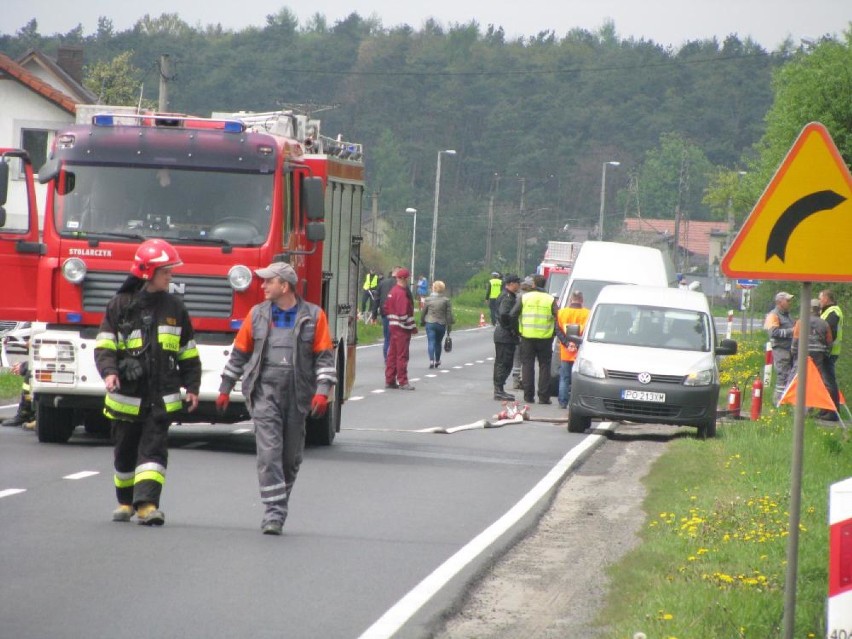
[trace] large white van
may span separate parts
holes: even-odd
[[[557,300],[560,309],[566,307],[573,291],[582,291],[585,308],[591,308],[603,287],[613,284],[631,284],[663,287],[674,286],[677,282],[673,264],[667,253],[652,247],[611,242],[586,241],[581,246],[569,278],[562,288]],[[551,394],[556,396],[558,388],[560,357],[558,341],[554,340],[551,368]]]
[[[715,437],[719,388],[717,356],[736,354],[737,343],[731,339],[718,342],[714,324],[705,294],[693,291],[659,287],[615,285],[602,288],[591,311],[573,369],[569,409],[568,431],[581,433],[589,427],[592,419],[601,419],[696,426],[700,438]]]

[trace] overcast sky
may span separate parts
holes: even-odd
[[[226,28],[240,29],[250,25],[263,27],[267,16],[287,5],[303,23],[315,13],[322,13],[331,25],[355,11],[363,17],[377,16],[386,28],[405,23],[418,30],[430,16],[445,26],[476,20],[484,30],[488,25],[502,26],[509,38],[532,35],[552,28],[559,37],[576,27],[595,31],[608,19],[614,20],[618,36],[651,39],[658,43],[678,47],[686,41],[716,36],[721,40],[729,34],[737,34],[742,40],[748,35],[768,49],[773,50],[789,35],[797,45],[802,38],[817,38],[826,34],[840,35],[852,20],[852,0],[463,0],[431,0],[425,3],[406,0],[318,0],[300,3],[287,3],[280,0],[212,0],[145,0],[141,2],[94,0],[0,0],[0,34],[13,34],[34,17],[42,34],[64,33],[82,23],[85,35],[95,32],[99,15],[109,17],[118,31],[128,29],[144,14],[178,13],[183,20],[194,26],[220,23]]]

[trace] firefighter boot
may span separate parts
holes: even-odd
[[[503,386],[494,385],[494,394],[493,396],[495,400],[504,401],[514,401],[515,397],[504,390]]]
[[[165,520],[164,514],[152,503],[144,503],[139,505],[136,512],[139,525],[154,526],[163,525]]]
[[[128,504],[119,504],[119,506],[113,511],[112,516],[112,521],[117,522],[126,522],[130,521],[134,511],[132,506]]]

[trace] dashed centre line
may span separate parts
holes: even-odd
[[[25,492],[26,492],[26,489],[11,488],[13,489],[0,490],[0,498],[11,496]]]
[[[100,473],[97,471],[82,471],[75,473],[64,476],[63,479],[76,480],[98,475]]]

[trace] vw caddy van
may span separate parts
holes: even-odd
[[[736,354],[737,342],[723,339],[719,344],[706,296],[702,293],[681,289],[633,285],[610,285],[601,290],[591,311],[580,345],[572,373],[568,431],[576,433],[584,432],[594,419],[696,426],[700,438],[714,437],[716,432],[716,414],[720,387],[717,356]],[[578,327],[573,325],[568,332],[577,335]]]

